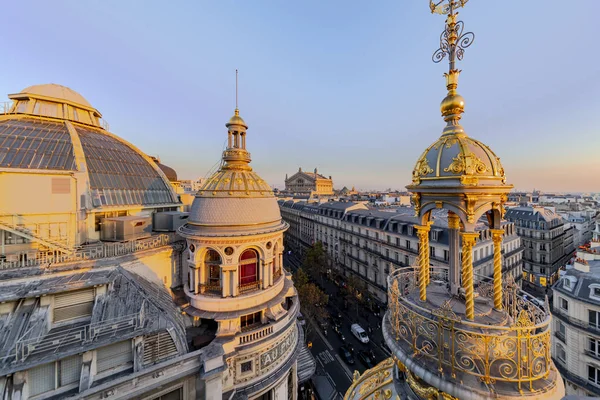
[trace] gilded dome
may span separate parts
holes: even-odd
[[[460,184],[472,186],[492,184],[496,185],[505,183],[505,174],[499,158],[488,146],[463,134],[441,135],[437,141],[427,148],[417,162],[413,171],[413,185],[426,186],[455,186],[458,180]]]

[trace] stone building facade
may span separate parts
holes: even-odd
[[[285,185],[285,193],[293,195],[318,196],[334,196],[333,183],[331,176],[328,178],[318,173],[317,167],[313,172],[306,172],[299,168],[300,170],[288,178],[286,174]]]
[[[551,285],[559,279],[559,270],[564,267],[573,255],[575,250],[573,242],[573,230],[572,226],[566,226],[562,218],[551,210],[540,207],[515,207],[507,210],[505,218],[515,224],[516,232],[521,238],[524,250],[523,257],[523,288],[539,296],[544,296]]]
[[[188,217],[176,211],[181,205],[168,179],[176,180],[174,171],[153,161],[132,145],[106,131],[99,114],[80,94],[59,85],[40,85],[11,96],[15,101],[8,114],[0,116],[0,191],[4,196],[0,219],[0,398],[7,400],[76,399],[203,399],[212,400],[236,397],[252,399],[295,399],[297,385],[311,377],[315,367],[295,318],[300,304],[289,275],[284,270],[281,260],[283,232],[286,228],[271,190],[249,167],[249,155],[245,150],[245,133],[235,123],[244,122],[237,116],[230,121],[230,143],[224,154],[226,165],[201,187],[205,190],[195,198],[187,225],[177,233],[175,223],[160,227],[152,223],[153,216]],[[242,174],[247,187],[227,190],[224,197],[217,177],[227,173],[235,181]],[[115,237],[106,238],[101,228],[108,221],[121,221],[114,230]],[[246,225],[247,218],[265,218],[262,224]],[[228,169],[236,160],[245,165]]]
[[[320,204],[279,200],[282,217],[291,225],[286,234],[286,244],[291,249],[301,253],[317,241],[321,241],[334,263],[334,267],[346,274],[353,274],[365,281],[369,289],[380,301],[385,302],[387,298],[386,279],[391,266],[396,268],[413,265],[419,253],[414,210],[410,208],[399,208],[393,212],[370,210],[363,204],[350,202],[329,202]],[[502,254],[504,274],[511,275],[517,282],[522,278],[522,249],[519,238],[516,234],[514,224],[504,222],[501,227],[505,232]],[[448,220],[444,214],[434,214],[434,221],[431,228],[429,253],[431,265],[438,266],[447,266],[449,262],[449,243]],[[493,265],[492,237],[486,222],[479,222],[476,227],[479,237],[474,247],[474,267],[477,274],[487,276],[492,275]]]
[[[554,361],[565,380],[566,395],[600,397],[600,241],[592,241],[589,246],[577,251],[577,257],[573,264],[553,287],[554,291],[552,313],[554,317],[552,343],[552,353]]]

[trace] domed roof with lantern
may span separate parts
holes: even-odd
[[[441,104],[441,113],[447,124],[440,138],[426,149],[417,162],[413,170],[411,187],[448,186],[504,186],[506,181],[505,173],[499,158],[488,146],[481,142],[468,136],[459,122],[464,111],[464,99],[456,91],[460,71],[455,69],[445,74],[448,92]]]
[[[246,130],[248,126],[239,114],[237,106],[234,115],[227,123],[228,133],[228,145],[223,153],[221,166],[200,188],[192,204],[187,224],[180,229],[183,234],[236,235],[273,231],[284,229],[286,225],[283,221],[277,201],[271,188],[250,166],[250,154],[246,149]]]

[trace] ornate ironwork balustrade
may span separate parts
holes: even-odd
[[[388,277],[388,311],[386,316],[397,341],[406,354],[410,354],[421,363],[427,364],[429,370],[434,365],[436,370],[449,378],[463,379],[468,374],[487,384],[505,383],[517,383],[519,391],[526,387],[532,392],[538,391],[534,381],[547,378],[552,369],[550,337],[550,316],[548,303],[541,307],[528,300],[510,277],[504,284],[504,296],[503,311],[493,311],[499,315],[498,324],[478,323],[479,316],[474,321],[462,320],[452,308],[453,299],[448,293],[448,298],[438,310],[425,309],[408,295],[418,290],[418,276],[416,267],[397,269]],[[443,287],[448,284],[448,269],[432,267],[431,272],[431,284]],[[476,289],[482,297],[491,297],[493,292],[488,278],[479,277],[479,284]]]

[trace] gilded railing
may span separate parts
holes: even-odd
[[[222,296],[222,288],[220,284],[221,283],[210,283],[204,284],[200,283],[199,285],[198,283],[198,292],[203,295],[209,296],[220,297]]]
[[[259,280],[254,282],[243,284],[239,284],[238,289],[240,294],[246,293],[252,291],[259,289],[262,283],[262,280]]]
[[[432,310],[421,307],[413,297],[418,289],[418,276],[414,268],[405,268],[394,271],[388,278],[389,311],[386,315],[397,343],[417,360],[446,375],[464,380],[463,374],[474,376],[486,384],[507,383],[516,383],[521,391],[525,385],[535,393],[534,382],[548,377],[552,368],[550,353],[550,317],[548,305],[544,309],[525,299],[524,294],[510,278],[504,284],[504,323],[496,325],[478,322],[461,319],[453,310],[450,296],[438,310]],[[444,268],[432,268],[430,283],[443,286],[448,281],[448,270]],[[492,297],[493,291],[483,277],[477,291],[484,297]]]

